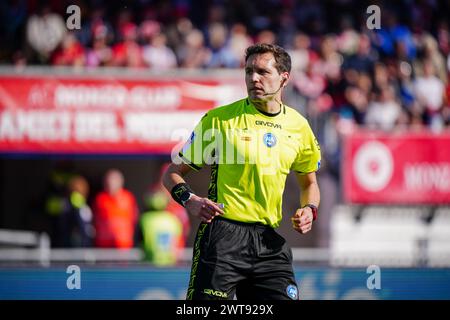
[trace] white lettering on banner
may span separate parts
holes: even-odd
[[[119,108],[124,107],[128,90],[124,87],[119,85],[106,85],[97,87],[84,85],[58,85],[55,90],[54,99],[54,105],[59,108],[65,108],[69,107],[78,108],[94,107],[113,108]]]
[[[176,109],[180,104],[181,98],[180,94],[180,90],[176,87],[166,87],[152,88],[140,86],[135,86],[129,94],[129,103],[130,107],[134,108],[149,109],[161,108],[168,109]]]
[[[152,142],[157,141],[174,141],[173,134],[175,130],[181,130],[184,132],[191,132],[203,113],[196,112],[160,113],[144,113],[140,112],[134,113],[130,112],[123,115],[124,125],[124,138],[128,141]]]
[[[99,86],[93,85],[58,85],[55,90],[54,101],[55,106],[59,108],[97,108],[108,109],[112,108],[117,109],[133,108],[142,109],[156,109],[160,108],[169,109],[175,109],[179,106],[181,99],[181,94],[179,88],[172,86],[159,87],[135,86],[129,90],[125,86],[119,85],[103,85]]]
[[[450,192],[450,164],[446,163],[407,163],[404,168],[404,182],[407,190],[414,190],[427,191],[434,190],[442,192]]]
[[[75,139],[78,141],[94,141],[117,142],[122,138],[118,127],[116,115],[115,113],[99,112],[81,112],[76,114],[75,119]]]
[[[32,111],[21,111],[13,112],[7,111],[0,113],[0,140],[20,140],[27,139],[31,141],[66,141],[70,140],[71,113],[67,112],[56,112],[40,110],[34,110]]]

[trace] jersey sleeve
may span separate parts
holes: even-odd
[[[317,171],[320,167],[321,157],[320,145],[315,137],[313,132],[309,125],[310,124],[306,124],[304,129],[302,133],[302,140],[299,152],[294,162],[290,168],[295,171],[300,173],[305,174]]]
[[[179,156],[183,162],[189,166],[193,169],[197,171],[201,169],[204,166],[207,159],[205,159],[206,150],[210,144],[212,144],[214,138],[212,134],[213,130],[212,125],[212,118],[207,112],[196,126],[188,139],[179,153]]]

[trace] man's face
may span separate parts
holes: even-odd
[[[276,62],[272,53],[264,53],[262,54],[254,54],[249,57],[246,63],[245,70],[245,78],[249,99],[255,101],[265,101],[273,99],[273,97],[281,94],[280,86],[283,85],[283,78],[289,76],[287,72],[280,74],[275,67]]]
[[[104,187],[106,191],[107,192],[112,195],[114,195],[123,188],[124,180],[123,175],[120,173],[116,171],[111,171],[106,174],[106,176],[104,182]]]

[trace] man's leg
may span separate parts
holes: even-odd
[[[214,219],[211,224],[202,223],[199,227],[194,245],[193,260],[190,279],[187,294],[187,300],[220,300],[225,299],[230,300],[234,298],[236,284],[244,278],[235,266],[235,256],[227,254],[227,250],[231,248],[235,253],[239,254],[239,248],[233,248],[233,243],[242,243],[236,240],[225,222]]]
[[[256,261],[250,279],[239,284],[236,291],[237,299],[241,300],[299,300],[299,295],[292,265],[292,254],[283,237],[276,233],[273,229],[268,228],[265,230],[257,230],[255,234],[258,244]]]

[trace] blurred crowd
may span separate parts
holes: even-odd
[[[217,68],[243,68],[245,47],[260,42],[280,44],[290,51],[293,59],[292,79],[295,92],[309,116],[329,111],[356,124],[384,130],[406,127],[413,128],[431,127],[434,131],[440,131],[450,124],[449,89],[448,77],[450,68],[450,32],[449,28],[450,2],[433,0],[373,1],[333,0],[328,1],[292,0],[255,1],[231,0],[203,1],[178,0],[88,1],[10,0],[1,2],[1,29],[0,59],[5,63],[20,65],[46,65],[94,68],[104,66],[139,68],[160,71],[176,68],[200,69]],[[69,30],[65,23],[70,16],[65,9],[73,3],[80,7],[80,30]],[[367,28],[367,7],[373,4],[380,6],[380,29],[371,30]]]
[[[310,116],[329,111],[340,118],[351,120],[353,124],[384,130],[403,128],[419,129],[425,126],[439,132],[450,124],[449,94],[450,46],[449,16],[450,5],[448,1],[423,0],[383,1],[360,1],[346,0],[312,1],[275,0],[267,1],[219,0],[215,1],[165,0],[101,1],[10,0],[1,2],[0,35],[0,59],[3,63],[19,65],[46,65],[94,68],[105,66],[139,68],[160,71],[176,68],[201,69],[243,67],[245,47],[260,42],[280,44],[290,51],[293,59],[293,87],[304,111]],[[374,4],[380,7],[380,29],[371,30],[367,28],[367,7]],[[71,3],[80,7],[80,29],[68,30],[66,22],[70,15],[66,10]]]

